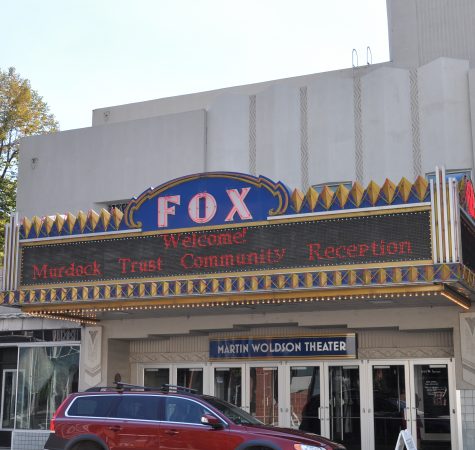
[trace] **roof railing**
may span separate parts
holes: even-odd
[[[195,394],[199,392],[195,389],[186,387],[178,385],[167,384],[163,384],[160,390],[161,390],[165,392],[188,393]]]
[[[194,389],[178,385],[168,384],[164,384],[158,387],[154,386],[147,386],[137,385],[125,383],[121,381],[117,381],[114,386],[104,386],[92,387],[86,390],[86,392],[102,392],[114,390],[119,392],[128,391],[136,391],[140,392],[151,391],[158,391],[172,393],[181,393],[196,394],[199,392],[195,389]]]

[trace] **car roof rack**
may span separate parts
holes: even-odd
[[[102,386],[92,387],[86,390],[86,392],[97,392],[116,391],[120,392],[127,391],[136,391],[140,392],[149,391],[158,391],[172,393],[180,393],[197,394],[198,390],[182,386],[169,384],[164,384],[158,387],[152,386],[148,386],[136,385],[125,383],[121,381],[117,381],[114,386]]]
[[[160,390],[164,392],[186,393],[196,394],[199,392],[195,389],[186,387],[178,385],[167,384],[163,384]]]
[[[156,387],[136,385],[126,383],[122,382],[115,382],[114,386],[100,386],[92,387],[86,390],[86,392],[93,392],[116,391],[120,392],[125,391],[160,391],[162,387]]]

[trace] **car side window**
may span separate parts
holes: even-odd
[[[119,398],[115,395],[93,395],[89,396],[79,397],[74,400],[68,409],[66,413],[68,416],[89,417],[108,417],[109,413]]]
[[[165,420],[171,422],[190,423],[201,424],[201,418],[204,414],[209,412],[205,407],[192,400],[184,398],[170,396],[166,398],[165,409]]]
[[[124,395],[121,399],[112,417],[117,418],[141,420],[159,420],[159,396],[128,395]]]

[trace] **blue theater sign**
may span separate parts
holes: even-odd
[[[174,180],[157,188],[151,188],[143,193],[137,198],[132,199],[126,210],[126,222],[133,227],[139,227],[144,231],[187,228],[194,227],[218,225],[231,225],[241,223],[267,220],[268,216],[282,214],[288,207],[290,195],[288,188],[280,182],[276,183],[265,177],[254,177],[250,175],[222,172],[191,175]]]
[[[255,338],[245,338],[211,339],[209,345],[209,357],[213,360],[252,359],[287,359],[298,358],[302,359],[337,358],[356,358],[356,337],[354,333],[347,334],[327,336],[281,337]]]

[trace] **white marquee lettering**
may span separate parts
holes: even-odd
[[[193,222],[198,223],[206,223],[210,221],[215,215],[217,210],[217,204],[216,200],[213,195],[203,192],[195,195],[190,201],[188,206],[188,210],[189,216]],[[200,200],[204,198],[204,215],[202,218],[200,215]]]
[[[168,196],[158,197],[158,228],[168,227],[168,215],[175,215],[175,206],[168,206],[169,203],[174,203],[172,204],[180,205],[180,195],[174,195]]]
[[[240,194],[237,189],[230,189],[226,191],[233,205],[232,208],[228,214],[225,219],[226,222],[233,221],[236,212],[242,220],[252,219],[252,215],[244,202],[244,200],[251,188],[247,187],[241,190]]]
[[[194,195],[188,203],[188,213],[191,220],[196,223],[201,224],[210,222],[216,214],[218,207],[216,199],[212,194],[205,192],[201,192]],[[228,189],[226,192],[232,204],[231,208],[225,219],[225,222],[233,221],[236,214],[243,220],[248,220],[254,218],[244,201],[251,189],[249,186],[241,189]],[[177,214],[175,205],[181,205],[181,195],[171,195],[167,196],[158,197],[157,201],[158,205],[158,228],[165,228],[169,226],[168,216]]]

